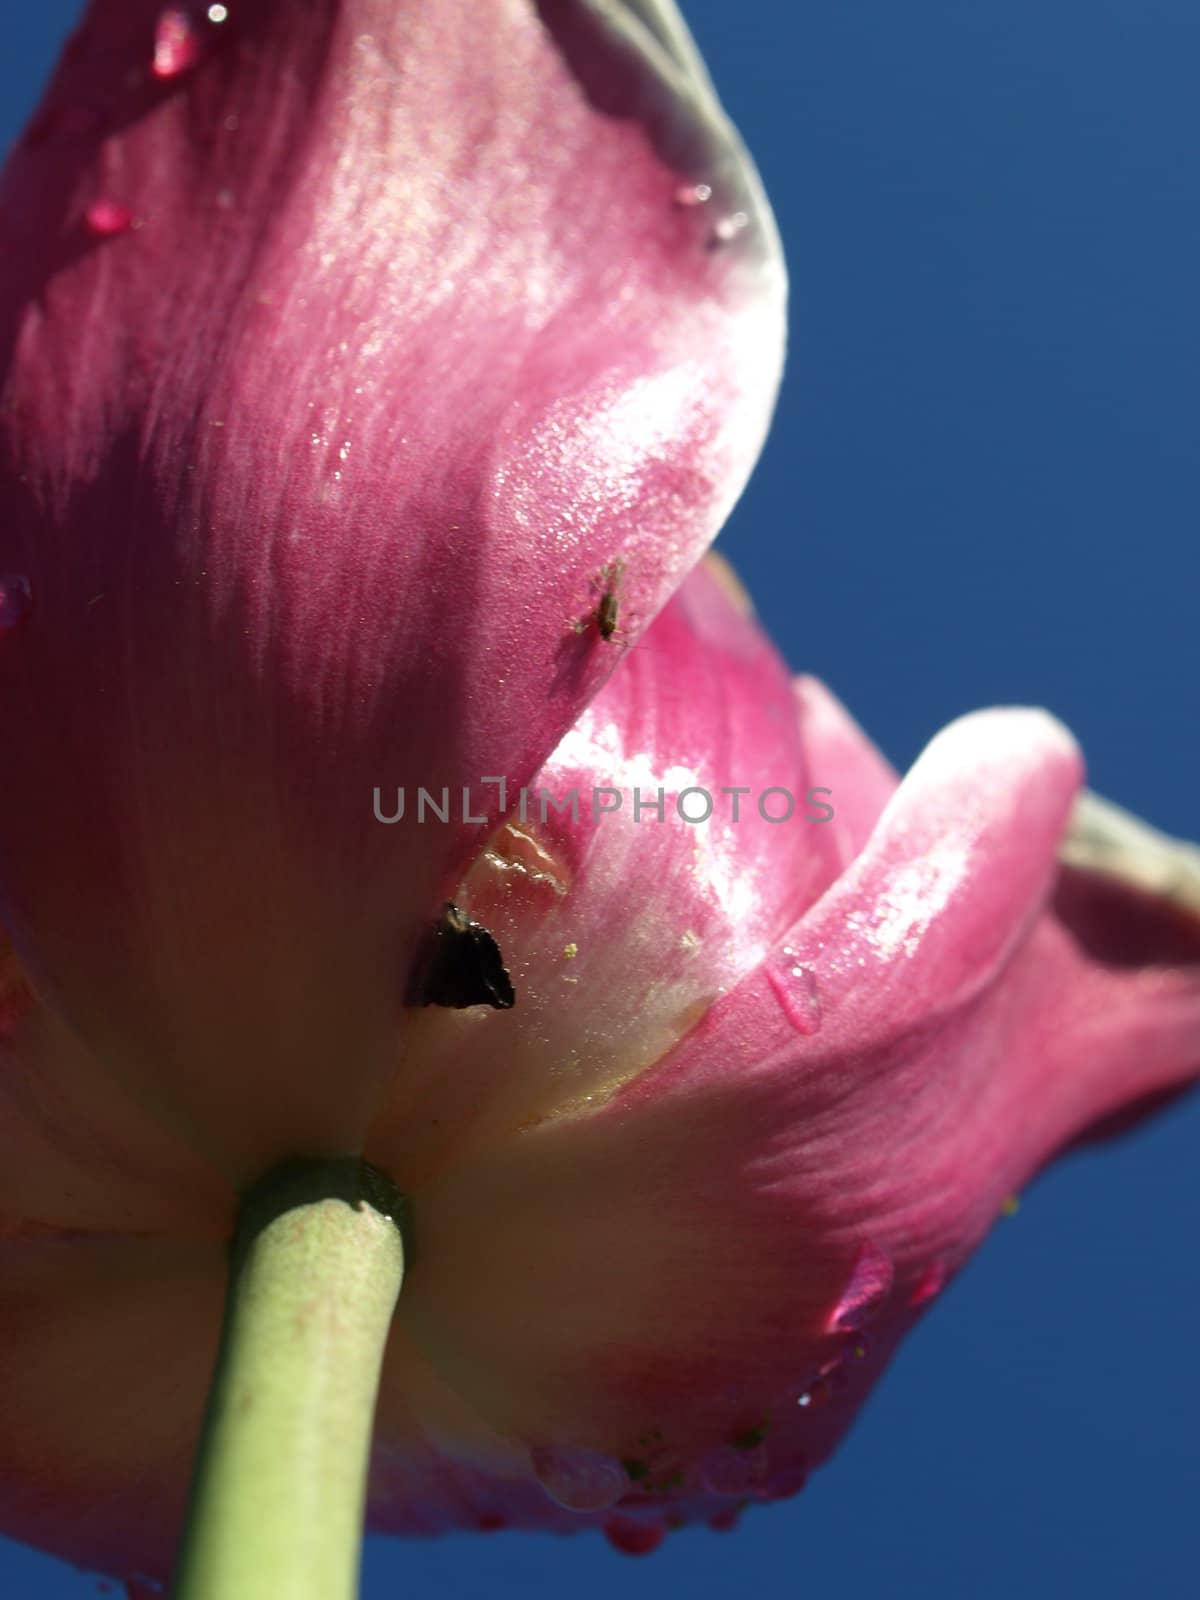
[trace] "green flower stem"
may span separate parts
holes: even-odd
[[[292,1161],[275,1170],[244,1197],[232,1250],[224,1325],[193,1477],[190,1506],[173,1593],[176,1600],[348,1600],[357,1594],[369,1449],[383,1353],[404,1270],[400,1196],[388,1179],[355,1158],[330,1161]]]

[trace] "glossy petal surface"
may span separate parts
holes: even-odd
[[[783,282],[773,225],[752,171],[669,9],[501,0],[486,9],[388,0],[245,0],[217,25],[202,7],[175,7],[165,33],[156,3],[95,0],[3,179],[10,248],[0,280],[0,331],[7,367],[0,423],[0,669],[0,912],[40,990],[139,1098],[236,1178],[294,1146],[354,1147],[397,1050],[397,1006],[417,930],[472,847],[462,829],[377,825],[373,787],[470,785],[495,772],[520,782],[541,762],[619,658],[595,623],[604,572],[619,573],[621,629],[632,638],[658,609],[722,521],[758,451],[779,372]],[[680,203],[681,183],[708,187],[704,204]]]

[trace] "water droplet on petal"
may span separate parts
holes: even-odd
[[[651,1553],[660,1547],[664,1540],[666,1531],[662,1526],[639,1522],[629,1517],[613,1517],[605,1523],[603,1531],[609,1542],[616,1550],[628,1555],[643,1555]]]
[[[712,187],[706,183],[681,184],[674,192],[674,201],[679,207],[692,208],[704,204],[712,197]]]
[[[228,8],[223,4],[210,4],[207,9],[207,17],[210,22],[214,24],[220,24],[227,20],[228,16]]]
[[[721,218],[713,228],[712,239],[713,245],[722,245],[730,243],[749,227],[750,219],[747,213],[739,211]]]
[[[827,1378],[817,1378],[798,1399],[797,1404],[802,1407],[812,1410],[820,1409],[827,1404],[832,1397],[832,1388]]]
[[[829,1320],[828,1327],[831,1332],[858,1331],[875,1315],[890,1292],[894,1274],[891,1257],[876,1245],[868,1243],[860,1251],[850,1278]]]
[[[155,77],[165,80],[178,76],[196,63],[200,52],[199,40],[191,17],[184,10],[174,8],[163,11],[156,24],[152,70]]]
[[[948,1270],[943,1262],[935,1261],[928,1266],[912,1290],[909,1299],[909,1305],[915,1307],[923,1305],[935,1298],[942,1291],[948,1276]]]
[[[28,578],[18,575],[0,575],[0,635],[6,634],[19,626],[29,614],[32,607],[32,589]]]
[[[707,1453],[699,1464],[698,1475],[701,1486],[710,1493],[739,1499],[756,1492],[765,1482],[767,1473],[767,1455],[765,1446],[759,1445],[749,1450],[728,1446],[720,1446]]]
[[[622,1463],[603,1454],[580,1448],[539,1446],[530,1450],[530,1458],[534,1473],[547,1495],[564,1509],[581,1512],[600,1511],[616,1504],[630,1489],[630,1481]]]
[[[793,951],[788,947],[783,947],[782,958],[767,969],[768,980],[785,1014],[797,1032],[810,1037],[819,1031],[822,1019],[821,1002],[816,979],[811,970],[799,964]]]
[[[100,200],[90,205],[85,212],[85,223],[90,233],[97,237],[111,237],[127,231],[132,224],[133,216],[129,208],[113,200]]]

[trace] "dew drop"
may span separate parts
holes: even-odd
[[[220,24],[228,19],[228,8],[223,4],[209,4],[206,14],[209,21],[214,24]]]
[[[760,1444],[749,1450],[730,1446],[717,1447],[704,1456],[699,1464],[698,1475],[701,1486],[709,1493],[739,1499],[756,1492],[765,1482],[767,1473],[766,1447]]]
[[[32,607],[32,589],[28,578],[20,575],[0,575],[0,636],[13,631],[27,618]]]
[[[85,212],[85,222],[89,232],[97,237],[110,237],[118,235],[128,230],[132,224],[133,216],[129,208],[113,200],[100,200],[90,205]]]
[[[658,1549],[664,1541],[666,1531],[662,1526],[640,1522],[628,1517],[614,1517],[605,1523],[603,1531],[610,1544],[621,1553],[629,1555],[646,1555]]]
[[[825,1378],[818,1377],[798,1399],[797,1403],[800,1407],[812,1410],[820,1409],[827,1404],[832,1397],[833,1392],[829,1381]]]
[[[944,1262],[934,1261],[925,1270],[912,1290],[909,1299],[909,1305],[913,1307],[924,1305],[936,1297],[942,1290],[947,1280],[948,1270]]]
[[[869,1243],[859,1251],[851,1276],[830,1317],[828,1327],[830,1332],[855,1332],[865,1326],[877,1312],[891,1290],[894,1273],[891,1257],[876,1245]]]
[[[603,1510],[615,1505],[630,1489],[629,1477],[620,1462],[603,1454],[580,1448],[536,1446],[529,1453],[535,1476],[547,1495],[557,1504],[570,1511],[589,1512]]]
[[[675,204],[684,208],[693,208],[708,202],[712,195],[712,187],[706,183],[683,184],[676,188],[674,195]]]
[[[785,1014],[797,1032],[810,1037],[819,1031],[822,1018],[820,997],[815,976],[810,969],[798,964],[793,950],[784,946],[782,960],[767,968],[768,980]]]
[[[152,70],[154,76],[162,80],[169,80],[181,74],[193,66],[199,57],[200,45],[191,17],[182,9],[172,8],[161,13],[156,24]]]
[[[714,245],[722,245],[730,243],[748,228],[750,220],[748,213],[738,211],[720,219],[713,228],[712,238]]]

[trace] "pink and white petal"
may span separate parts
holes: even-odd
[[[470,830],[379,826],[369,806],[373,787],[475,784],[492,772],[520,781],[536,769],[620,657],[592,624],[600,569],[620,560],[625,631],[646,625],[721,523],[756,456],[774,396],[782,347],[783,276],[770,212],[670,8],[496,1],[482,30],[473,8],[381,0],[244,0],[219,26],[185,5],[196,47],[153,56],[158,0],[95,0],[3,181],[11,249],[0,285],[0,336],[12,351],[2,410],[0,573],[20,578],[33,604],[0,653],[0,898],[6,923],[39,990],[140,1097],[236,1179],[298,1143],[350,1148],[360,1137],[396,1054],[396,1010],[414,937],[470,852]]]
[[[838,849],[829,827],[809,820],[804,793],[821,778],[824,747],[797,717],[789,675],[765,637],[709,571],[695,572],[534,780],[525,810],[492,837],[454,894],[455,901],[495,934],[518,993],[513,1011],[418,1014],[410,1026],[408,1056],[367,1148],[403,1184],[419,1185],[434,1168],[463,1159],[480,1144],[604,1098],[670,1051],[716,999],[756,966],[787,927],[830,886],[839,869]],[[620,797],[620,810],[592,814],[596,790]],[[635,816],[635,798],[663,809]],[[757,799],[771,787],[779,791],[762,810]]]
[[[991,989],[944,1025],[938,1049],[919,1064],[909,1042],[899,1038],[879,1063],[878,1085],[891,1084],[899,1107],[877,1092],[866,1096],[858,1134],[866,1147],[894,1152],[882,1162],[854,1151],[850,1138],[841,1140],[846,1159],[830,1159],[830,1182],[857,1187],[888,1221],[876,1224],[876,1234],[895,1254],[898,1281],[916,1293],[923,1278],[955,1269],[984,1235],[1007,1196],[1025,1186],[1046,1164],[1077,1143],[1123,1131],[1194,1084],[1200,1073],[1200,915],[1121,887],[1111,878],[1085,881],[1068,868],[1059,877],[1051,904]]]
[[[743,1018],[754,1022],[753,1058],[766,1067],[777,1050],[790,1055],[796,1034],[819,1034],[807,1048],[853,1061],[879,1041],[895,1039],[956,1012],[994,980],[1042,911],[1057,871],[1056,855],[1081,778],[1081,759],[1071,735],[1046,712],[996,709],[961,718],[937,735],[896,790],[860,853],[823,898],[788,930],[771,960],[708,1021],[737,1036]]]
[[[657,1073],[647,1074],[625,1092],[629,1107],[665,1092],[687,1095],[729,1076],[744,1085],[760,1075],[773,1084],[779,1124],[805,1130],[792,1171],[821,1212],[831,1247],[850,1252],[872,1241],[887,1252],[905,1281],[938,1263],[949,1272],[990,1223],[1010,1187],[1026,1175],[1031,1140],[1014,1137],[1009,1053],[1030,1051],[1008,973],[1043,913],[1056,879],[1056,857],[1081,777],[1078,750],[1062,726],[1042,712],[1009,710],[977,713],[953,723],[932,741],[887,805],[862,852],[822,899],[791,928],[764,964],[716,1006]]]
[[[958,1203],[976,1237],[992,1217],[1016,1162],[1001,1124],[977,1119],[978,1194],[963,1194],[960,1141],[950,1137],[966,1098],[1004,1097],[1003,1053],[1020,1038],[1021,1012],[1004,1013],[1005,988],[993,984],[1036,919],[1055,873],[1055,854],[1079,779],[1078,753],[1060,726],[1038,713],[1006,712],[967,718],[936,739],[887,807],[863,854],[787,934],[787,974],[769,960],[713,1008],[657,1070],[644,1070],[602,1108],[578,1103],[415,1189],[420,1257],[405,1310],[429,1358],[503,1431],[531,1413],[588,1448],[628,1447],[612,1431],[656,1427],[654,1404],[671,1411],[682,1454],[736,1421],[733,1403],[764,1407],[823,1354],[843,1300],[871,1299],[925,1267]],[[519,1347],[533,1307],[539,1332],[537,1360]]]

